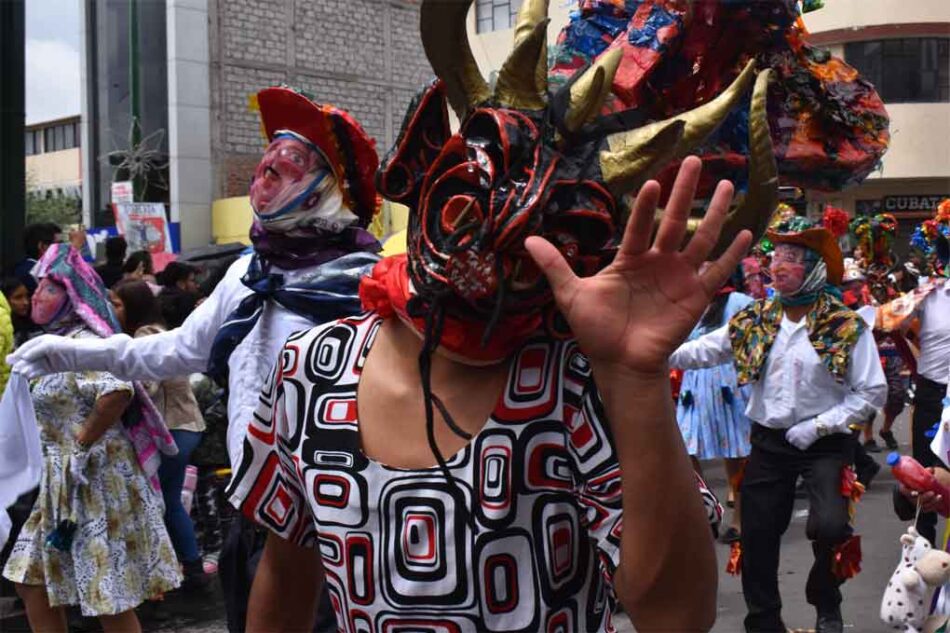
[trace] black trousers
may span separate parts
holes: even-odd
[[[943,464],[930,449],[931,439],[925,435],[940,419],[942,411],[942,400],[945,396],[947,385],[939,383],[918,375],[916,379],[916,383],[913,414],[912,419],[912,456],[925,467],[937,465]],[[935,545],[937,514],[932,513],[921,513],[916,526],[919,534]]]
[[[833,548],[851,536],[848,513],[848,501],[840,492],[842,469],[854,461],[854,441],[850,434],[837,434],[820,439],[804,452],[787,443],[784,430],[773,430],[753,423],[751,434],[752,448],[741,488],[742,584],[748,611],[745,621],[746,630],[751,633],[786,633],[781,616],[781,599],[778,587],[778,573],[781,538],[789,524],[793,509],[796,479],[801,476],[806,484],[810,507],[805,533],[812,542],[815,559],[806,584],[806,599],[820,611],[835,609],[841,602],[840,581],[832,572]]]
[[[267,531],[247,519],[238,512],[233,517],[220,554],[219,565],[219,574],[224,598],[229,633],[244,633],[246,625],[248,603],[255,573],[263,552]],[[337,630],[336,617],[331,604],[328,589],[324,586],[318,605],[314,633],[325,633]]]

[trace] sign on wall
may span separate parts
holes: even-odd
[[[153,254],[173,252],[164,204],[160,203],[125,202],[113,204],[116,225],[120,234],[124,236],[128,244],[128,251],[147,250]]]
[[[111,201],[113,204],[120,203],[129,203],[134,202],[134,194],[133,183],[130,181],[118,181],[111,184]]]
[[[855,213],[861,215],[870,215],[880,213],[890,213],[899,215],[905,213],[922,214],[933,214],[938,204],[944,199],[950,197],[950,194],[936,195],[894,195],[872,200],[855,200]]]

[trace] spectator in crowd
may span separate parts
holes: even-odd
[[[38,284],[31,274],[33,268],[51,244],[58,242],[61,238],[61,230],[59,226],[53,223],[35,223],[27,225],[24,229],[23,244],[26,256],[14,266],[13,275],[20,279],[27,287],[31,295]]]
[[[161,273],[162,289],[158,297],[165,322],[169,328],[178,328],[197,305],[201,296],[196,279],[196,269],[191,265],[179,262],[171,262]]]
[[[123,266],[125,262],[127,250],[127,243],[124,237],[120,236],[114,236],[107,239],[105,243],[105,248],[106,262],[95,269],[98,274],[107,288],[111,288],[123,278]]]
[[[165,506],[165,523],[184,572],[183,589],[198,588],[206,585],[209,579],[203,570],[203,562],[199,552],[193,523],[182,502],[182,489],[190,456],[200,443],[205,426],[203,417],[194,396],[187,375],[161,381],[143,383],[162,416],[178,447],[178,453],[174,455],[163,455],[159,475]],[[113,307],[124,332],[135,337],[146,336],[166,331],[158,300],[144,280],[126,280],[117,284],[110,294]]]
[[[152,258],[150,253],[145,250],[139,250],[130,254],[126,260],[122,268],[122,281],[133,279],[144,279],[152,283],[156,283]]]
[[[31,321],[30,317],[31,299],[30,293],[25,283],[17,277],[8,277],[2,281],[2,292],[10,307],[14,341],[14,348],[18,347],[27,340],[42,333],[42,329]]]

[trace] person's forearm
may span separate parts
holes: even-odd
[[[322,591],[323,575],[319,570],[319,559],[316,551],[303,549],[284,541],[275,535],[269,534],[254,578],[247,609],[246,633],[295,633],[303,631],[312,631],[315,623],[317,603]]]
[[[710,529],[689,460],[675,419],[666,366],[649,375],[635,374],[620,368],[593,364],[594,378],[605,407],[620,463],[624,514],[621,542],[621,565],[617,572],[616,590],[638,631],[707,631],[715,620],[717,584],[716,558]]]
[[[681,345],[670,357],[669,363],[671,368],[687,370],[712,367],[720,365],[732,360],[733,355],[728,333],[728,324],[714,331]]]
[[[131,400],[132,392],[123,390],[112,392],[98,398],[91,413],[84,422],[82,428],[78,434],[77,439],[81,445],[89,447],[101,438],[103,434],[117,422],[121,420],[122,415]]]

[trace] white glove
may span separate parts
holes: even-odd
[[[808,449],[819,437],[816,419],[812,418],[798,423],[787,430],[786,435],[787,441],[798,449],[803,451]]]
[[[800,422],[787,430],[786,434],[786,438],[789,443],[801,450],[806,450],[816,441],[824,436],[837,433],[850,433],[846,420],[836,424],[830,424],[821,420],[819,416]],[[822,426],[822,430],[818,430],[820,422]]]
[[[12,370],[31,379],[54,373],[88,370],[107,370],[106,352],[109,346],[104,343],[104,339],[96,338],[71,338],[52,335],[43,335],[24,344],[6,359]]]

